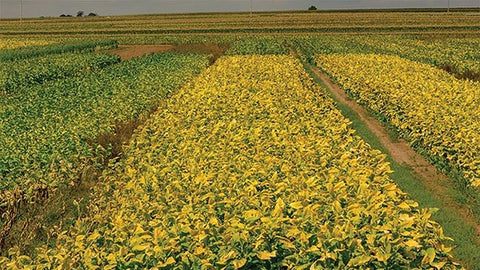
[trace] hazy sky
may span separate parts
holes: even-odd
[[[75,15],[77,11],[82,10],[87,13],[93,12],[104,15],[142,14],[161,13],[198,12],[239,11],[246,11],[250,9],[250,0],[23,0],[23,11],[24,17],[57,16],[61,14],[70,14]],[[428,7],[447,7],[447,0],[252,0],[254,10],[303,10],[311,5],[315,5],[320,9],[376,8]],[[0,0],[0,14],[1,18],[9,18],[20,17],[20,0]],[[451,0],[451,7],[480,7],[480,0]]]

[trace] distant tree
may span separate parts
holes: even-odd
[[[67,13],[66,17],[74,17],[72,15],[68,14]]]
[[[97,14],[92,12],[90,13],[86,16],[91,16],[89,17],[93,16],[97,16]]]
[[[82,17],[84,15],[84,11],[78,11],[76,16],[78,17]]]
[[[61,14],[60,17],[67,17],[67,15],[63,14]]]
[[[307,9],[310,11],[314,11],[318,9],[316,7],[312,5],[313,6],[311,6]]]

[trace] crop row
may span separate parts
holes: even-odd
[[[54,43],[53,41],[43,40],[35,40],[15,39],[0,39],[0,50],[9,49],[14,49],[24,47],[33,46],[37,46],[46,45]]]
[[[162,97],[185,83],[209,64],[207,57],[202,55],[167,55],[154,55],[121,63],[96,72],[60,80],[51,81],[42,85],[31,87],[27,91],[4,96],[0,100],[0,209],[7,209],[19,197],[34,201],[38,190],[49,189],[66,184],[73,184],[78,180],[83,172],[96,165],[97,158],[102,158],[110,153],[109,145],[101,145],[95,141],[99,135],[111,133],[116,124],[126,122],[137,117],[143,112],[155,106]]]
[[[403,35],[397,35],[393,36],[385,35],[376,35],[364,36],[352,35],[350,36],[333,36],[311,37],[302,37],[292,40],[297,50],[303,52],[310,61],[315,54],[346,53],[362,53],[391,54],[400,56],[411,60],[424,62],[439,67],[450,66],[454,68],[456,72],[463,73],[470,71],[480,74],[480,39],[476,38],[454,39],[432,39],[424,40]]]
[[[475,82],[459,80],[442,70],[434,68],[429,65],[408,60],[395,56],[368,54],[332,54],[315,56],[315,60],[318,66],[332,76],[345,90],[395,128],[419,151],[426,154],[441,168],[450,170],[456,169],[462,172],[464,178],[474,186],[480,186],[480,126],[480,84]]]
[[[31,46],[23,48],[11,49],[0,50],[0,61],[5,61],[23,59],[34,57],[43,56],[54,54],[59,54],[69,52],[92,52],[96,50],[101,49],[114,48],[118,46],[118,42],[114,40],[99,40],[93,41],[72,42],[53,44],[42,46]]]
[[[81,73],[96,71],[112,64],[120,62],[119,56],[103,54],[95,54],[89,53],[85,54],[73,53],[64,53],[59,55],[39,57],[28,59],[17,60],[5,62],[0,66],[0,93],[9,93],[17,91],[19,88],[43,83],[43,82],[55,79],[60,79]]]
[[[230,48],[226,51],[225,55],[234,55],[267,54],[288,54],[289,50],[285,43],[282,39],[274,37],[250,37],[246,38],[240,38],[233,42],[232,43]]]
[[[166,268],[171,269],[290,269],[403,268],[456,267],[448,253],[441,227],[430,219],[430,210],[421,209],[389,179],[390,168],[383,154],[373,149],[357,136],[325,92],[314,85],[299,61],[289,56],[233,56],[222,58],[162,105],[146,125],[134,138],[121,161],[104,173],[101,183],[96,189],[92,205],[93,212],[59,235],[55,248],[42,247],[35,258],[24,257],[12,250],[10,258],[0,258],[0,267],[35,265],[41,267],[124,269]]]
[[[66,36],[105,35],[151,35],[174,34],[229,34],[238,34],[249,33],[253,34],[270,33],[289,33],[293,34],[298,33],[300,34],[305,33],[374,33],[402,31],[423,33],[421,32],[432,32],[436,31],[440,32],[467,31],[476,32],[480,30],[480,25],[456,26],[423,26],[419,25],[395,26],[376,26],[368,27],[356,26],[318,27],[314,25],[310,25],[302,27],[270,27],[266,28],[254,27],[230,28],[214,28],[192,29],[185,28],[183,29],[165,29],[156,27],[152,29],[138,28],[130,28],[124,29],[120,28],[114,29],[109,28],[103,29],[93,29],[73,31],[66,30],[46,31],[42,30],[28,31],[10,31],[0,32],[2,35],[14,37],[30,35],[43,35],[49,36],[53,35],[60,36]]]
[[[414,38],[400,38],[392,36],[387,36],[381,38],[365,39],[363,42],[364,46],[369,47],[378,52],[397,55],[408,59],[428,63],[437,66],[451,65],[461,72],[469,71],[480,72],[480,39],[476,38],[462,39],[423,40]]]

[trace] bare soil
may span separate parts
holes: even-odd
[[[316,67],[309,65],[314,72],[329,89],[334,96],[343,104],[351,109],[357,114],[359,118],[372,132],[376,136],[395,162],[410,167],[417,177],[430,192],[443,203],[443,206],[449,211],[453,211],[459,214],[462,219],[468,224],[470,224],[477,229],[477,242],[480,242],[480,224],[477,223],[476,219],[468,208],[456,201],[449,191],[448,186],[451,186],[451,181],[448,176],[444,174],[440,171],[426,159],[410,147],[409,143],[402,138],[392,138],[389,134],[388,129],[367,110],[352,99],[336,84],[325,74]]]
[[[218,58],[222,56],[229,47],[229,45],[225,44],[212,44],[204,43],[206,44],[201,43],[203,44],[178,44],[174,45],[171,51],[177,53],[189,53],[208,54],[212,56],[210,60],[210,64],[213,64]]]
[[[475,72],[470,70],[462,71],[464,72],[457,70],[459,69],[454,66],[445,64],[438,67],[452,74],[458,79],[468,79],[474,81],[480,81],[480,72]]]
[[[155,53],[173,52],[176,53],[189,53],[208,54],[212,56],[210,60],[211,64],[214,62],[225,53],[229,46],[220,44],[169,44],[165,45],[119,45],[118,48],[101,51],[101,52],[106,53],[119,55],[122,61],[130,60],[135,57],[139,57],[150,54]]]
[[[148,54],[165,52],[170,50],[174,47],[171,45],[120,45],[116,48],[111,50],[103,51],[111,54],[115,54],[119,55],[122,61],[129,60],[135,57],[140,57]]]

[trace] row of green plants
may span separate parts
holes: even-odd
[[[261,54],[259,55],[268,54],[289,54],[289,49],[285,41],[285,40],[279,38],[266,36],[264,37],[256,37],[240,38],[232,43],[229,49],[224,53],[227,55],[240,55]]]
[[[135,119],[146,111],[154,108],[163,97],[184,84],[208,65],[208,57],[203,55],[187,55],[163,54],[149,56],[128,61],[80,76],[47,82],[42,85],[28,87],[28,91],[21,91],[3,97],[0,101],[0,208],[1,212],[0,229],[8,220],[8,214],[18,201],[34,203],[39,200],[38,194],[47,190],[52,191],[61,186],[75,185],[82,175],[96,169],[104,163],[104,158],[109,157],[112,151],[110,144],[97,141],[99,135],[112,133],[117,125]]]
[[[92,40],[88,41],[74,42],[66,40],[66,42],[52,44],[41,46],[29,46],[20,48],[0,50],[0,62],[6,61],[30,58],[34,57],[50,55],[55,54],[60,54],[70,52],[91,52],[102,49],[106,49],[115,48],[118,46],[118,42],[115,40]]]
[[[10,93],[22,90],[29,91],[28,86],[32,86],[36,84],[40,84],[50,80],[61,79],[71,76],[82,74],[86,72],[95,72],[107,66],[120,62],[120,58],[116,55],[87,53],[65,53],[63,54],[42,56],[28,59],[14,60],[5,62],[0,65],[0,93]]]

